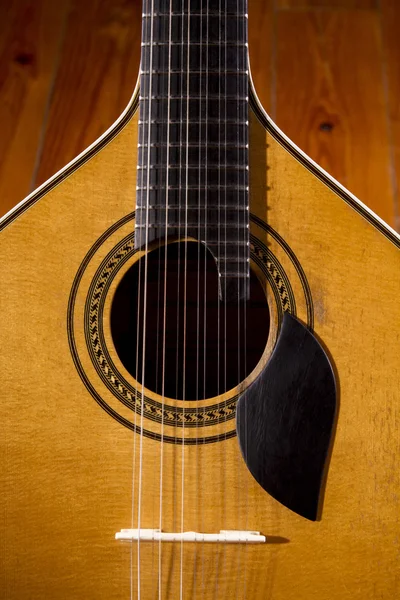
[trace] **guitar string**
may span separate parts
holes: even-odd
[[[182,155],[183,157],[183,110],[184,104],[183,87],[184,43],[184,0],[182,0],[180,13],[181,27],[180,65],[178,78],[180,90],[179,111],[180,116],[179,131],[179,179],[178,204],[179,208],[178,213],[178,228],[177,232],[178,240],[177,273],[177,288],[176,349],[175,398],[179,398],[180,383],[179,378],[180,373],[179,364],[180,355],[179,351],[180,345],[181,326],[180,321],[180,299],[181,277],[181,243],[180,239],[181,229],[181,212],[183,192],[182,188],[183,172]],[[179,441],[178,428],[176,424],[175,428],[174,445],[174,482],[178,481],[178,459],[177,454]],[[173,495],[173,516],[174,530],[178,531],[178,518],[177,511],[178,501],[177,484],[175,482]],[[175,94],[178,95],[178,89]]]
[[[133,441],[132,474],[132,490],[131,513],[131,527],[134,528],[135,515],[136,477],[137,435],[137,406],[139,402],[139,351],[140,329],[140,322],[141,316],[140,312],[142,288],[142,258],[138,259],[138,279],[137,302],[136,329],[136,349],[135,372],[136,385],[135,392],[134,426]],[[139,117],[141,122],[140,146],[142,150],[141,162],[144,163],[147,157],[145,153],[149,151],[145,147],[145,129],[144,124],[146,119],[145,112],[145,88],[141,86],[140,96],[141,95],[140,113]],[[135,546],[132,542],[130,553],[130,596],[132,600],[134,595],[133,559]],[[142,163],[138,178],[137,195],[143,194],[144,184],[144,168]],[[146,55],[142,51],[140,70],[143,71],[147,70],[146,65],[148,59],[147,50]],[[147,0],[143,0],[142,9],[143,14],[148,14],[149,10]],[[140,197],[141,207],[143,206],[143,198]],[[136,235],[141,235],[141,231],[137,231]]]
[[[162,271],[161,266],[162,260],[160,243],[157,250],[158,255],[157,268],[157,298],[156,321],[155,376],[155,390],[158,394],[159,389],[160,367],[160,307],[164,297],[164,293],[161,297],[161,285]],[[161,539],[157,544],[152,542],[152,574],[151,578],[152,592],[152,597],[155,597],[154,589],[156,585],[160,590],[160,563]],[[163,177],[167,178],[163,166],[165,159],[166,149],[163,144],[159,150],[159,156],[155,157],[154,162],[151,167],[155,174],[153,184],[163,186]],[[161,398],[160,448],[160,458],[159,479],[158,483],[159,489],[159,506],[160,506],[162,494],[162,477],[161,466],[163,458],[163,423],[164,417],[163,413],[164,405],[163,398]],[[157,129],[157,123],[162,123],[159,127],[159,135],[163,138],[164,134],[163,127],[166,120],[165,107],[165,102],[162,98],[160,108],[160,101],[156,99],[155,104],[157,107],[154,120]],[[153,503],[151,512],[154,516],[154,523],[156,519],[156,475],[157,471],[155,463],[152,470],[153,478],[151,489],[154,489],[152,496]],[[157,24],[157,33],[159,40],[165,41],[165,17],[159,17]],[[157,82],[164,76],[156,74],[161,70],[160,59],[158,54],[154,64],[155,71],[150,72],[150,77],[155,78]],[[154,577],[155,565],[157,561],[158,575]],[[161,195],[157,193],[155,205],[159,204],[159,199]],[[157,238],[161,241],[161,228]],[[151,148],[149,150],[151,163],[152,163]],[[162,530],[162,524],[159,523],[159,529]],[[158,551],[158,556],[156,560],[155,556]],[[161,380],[161,386],[164,384]],[[161,517],[159,513],[159,522]]]
[[[182,155],[183,149],[182,145],[183,129],[183,74],[182,67],[184,55],[183,53],[184,49],[183,37],[184,29],[184,22],[182,17],[183,9],[182,5],[179,14],[177,5],[177,13],[181,21],[181,41],[179,56],[179,61],[180,67],[178,72],[180,76],[175,76],[175,81],[176,89],[173,93],[178,97],[178,85],[179,87],[179,102],[177,114],[179,117],[179,135],[179,171],[178,180],[177,203],[179,207],[178,212],[178,225],[177,234],[179,237],[181,230],[181,217],[182,187]],[[179,351],[180,329],[180,281],[181,243],[178,239],[177,262],[177,293],[176,316],[176,326],[175,379],[175,398],[179,398]],[[177,470],[177,458],[176,454],[179,437],[178,433],[179,429],[175,424],[174,435],[174,446],[173,450],[174,458],[174,482],[178,481]],[[174,483],[173,500],[173,519],[174,529],[177,522],[177,504],[176,483]]]
[[[247,29],[248,25],[247,14],[247,0],[243,0],[243,5],[245,17],[242,21],[242,29],[241,34],[246,43],[245,62],[245,71],[248,72],[248,33]],[[244,347],[243,351],[244,367],[244,374],[247,374],[247,312],[246,309],[243,316],[244,338]],[[244,545],[244,559],[243,576],[244,582],[243,597],[246,597],[248,550],[248,542],[246,541]],[[246,471],[246,486],[245,517],[244,530],[248,529],[249,483],[249,478]],[[243,227],[243,246],[246,258],[250,257],[250,251],[249,232]],[[244,170],[243,175],[244,199],[249,207],[250,200],[249,182],[246,183],[246,173]],[[248,105],[246,105],[246,111],[247,119],[243,119],[243,137],[246,141],[247,147],[249,142],[248,135]],[[243,84],[244,88],[239,93],[247,98],[248,92],[248,77],[246,77]],[[247,447],[247,403],[245,403],[245,411],[246,449]],[[248,213],[247,226],[250,227],[249,211]],[[246,164],[248,161],[248,150],[246,153]],[[247,179],[250,179],[248,174]],[[250,279],[248,285],[250,286]]]
[[[207,366],[206,362],[207,334],[207,263],[208,223],[208,218],[207,214],[208,204],[208,129],[209,91],[209,5],[206,1],[206,52],[205,101],[205,167],[204,212],[204,294],[203,321],[203,396],[206,397],[206,384]],[[202,543],[202,591],[204,597],[206,584],[205,577],[205,547]],[[201,515],[201,531],[205,532],[204,521],[204,502],[202,502]]]
[[[247,372],[245,367],[243,371],[242,359],[245,364],[242,356],[241,341],[242,335],[244,340],[244,348],[246,345],[246,339],[244,322],[246,317],[246,295],[241,303],[239,296],[238,299],[238,385],[242,381],[241,372],[245,378]],[[237,471],[238,475],[237,484],[238,492],[237,496],[238,508],[238,521],[237,526],[239,530],[246,530],[246,527],[242,525],[241,512],[241,501],[243,500],[242,483],[242,467],[240,454],[238,451],[238,460]],[[238,16],[236,34],[238,41],[243,39],[243,31],[241,31],[241,24],[242,20],[239,16],[245,11],[245,0],[237,0],[237,12]],[[238,125],[237,134],[237,159],[239,164],[243,159],[243,163],[247,162],[246,148],[243,149],[243,157],[240,148],[240,125]],[[238,550],[238,573],[244,573],[243,563],[246,557],[242,544]],[[242,141],[244,145],[246,143],[245,130],[246,127],[244,115],[240,115],[240,103],[238,102],[237,107],[238,123],[243,122]],[[238,244],[238,261],[242,258],[247,258],[247,247],[244,242],[243,244]],[[241,198],[241,193],[238,186],[237,197],[237,201],[238,207],[244,201],[247,206],[248,202],[245,189],[243,192],[243,198]],[[240,579],[238,577],[236,587],[236,599],[244,597],[240,592]],[[240,83],[241,79],[239,75],[238,90],[238,96],[243,97],[247,94],[241,89]],[[238,54],[240,60],[238,64],[238,69],[243,71],[242,56]],[[245,242],[246,232],[243,230],[244,239],[240,241]],[[242,311],[244,312],[242,325]],[[238,213],[238,224],[239,222],[239,211]],[[244,181],[246,177],[244,174]]]
[[[137,545],[138,593],[138,600],[141,598],[141,548],[140,544],[141,530],[142,504],[143,472],[143,437],[144,415],[145,375],[146,332],[147,306],[148,261],[149,233],[149,215],[150,193],[150,163],[151,141],[152,97],[152,78],[151,74],[153,70],[154,10],[154,0],[151,0],[150,39],[150,45],[149,68],[150,76],[148,76],[148,108],[147,157],[146,190],[146,221],[144,272],[143,314],[143,331],[142,354],[142,368],[141,373],[142,377],[141,396],[140,433],[139,467],[138,512],[138,541]]]
[[[238,386],[241,381],[241,320],[240,318],[241,314],[239,300],[238,298],[238,311],[237,315],[238,337],[238,355],[237,360],[238,378]],[[238,458],[238,463],[236,471],[237,475],[237,528],[240,530],[241,521],[240,517],[241,513],[240,508],[241,493],[240,468],[239,455]],[[237,132],[237,144],[236,159],[239,166],[241,161],[240,138],[240,129],[238,125]],[[241,573],[242,546],[240,546],[237,551],[237,573]],[[236,580],[236,600],[239,600],[239,590],[240,586],[238,577]],[[236,36],[238,43],[240,39],[239,19],[237,19]],[[240,102],[237,100],[237,112],[238,122],[240,122]],[[240,15],[240,0],[237,0],[236,5],[237,14]],[[238,188],[237,193],[237,205],[240,206],[240,192]],[[238,244],[237,253],[238,259],[240,259],[240,244]],[[241,64],[239,60],[238,67],[240,68]],[[240,55],[240,51],[238,47],[238,56]],[[238,211],[238,224],[239,222],[239,209]]]
[[[138,279],[137,302],[136,329],[136,349],[135,372],[135,377],[137,384],[135,390],[134,431],[133,436],[132,484],[131,521],[131,527],[134,528],[135,520],[135,508],[137,512],[137,506],[135,506],[136,486],[136,464],[137,442],[137,409],[140,395],[139,388],[139,351],[140,329],[140,319],[141,315],[140,311],[141,295],[141,273],[142,261],[140,257],[138,260]],[[137,194],[136,203],[138,203],[138,196],[143,195],[144,177],[143,163],[145,162],[145,150],[144,146],[145,136],[145,129],[142,124],[145,120],[144,107],[145,109],[144,99],[145,95],[144,86],[140,85],[140,89],[139,126],[141,127],[139,145],[142,149],[141,161],[142,163],[140,171],[138,172],[136,194]],[[132,541],[130,552],[130,599],[133,600],[135,590],[134,585],[134,554],[135,546]],[[140,70],[144,70],[145,58],[143,51],[141,57]],[[143,0],[142,8],[143,14],[147,12],[146,0]],[[135,236],[139,236],[140,241],[141,230],[136,230]],[[141,196],[140,200],[141,206],[143,201]]]
[[[196,527],[197,531],[203,531],[200,527],[198,515],[200,486],[199,481],[200,476],[199,469],[199,442],[198,438],[199,432],[198,421],[199,409],[198,404],[200,399],[199,388],[199,379],[200,329],[200,258],[202,247],[200,238],[197,244],[197,283],[196,306],[196,409],[196,438],[195,449],[196,495],[197,508],[196,513],[197,517],[196,522]],[[198,216],[199,230],[201,233],[201,189],[202,179],[201,164],[202,148],[201,144],[202,140],[202,100],[203,64],[202,60],[203,22],[203,2],[200,2],[199,52],[199,118],[198,163]],[[198,545],[194,544],[193,569],[193,592],[196,596],[197,586],[197,571]]]
[[[219,0],[218,5],[218,114],[220,120],[218,124],[218,190],[217,203],[218,207],[217,214],[217,258],[218,280],[217,317],[217,395],[219,398],[220,392],[220,381],[221,367],[220,346],[221,324],[220,320],[221,296],[224,292],[223,285],[223,280],[221,276],[221,262],[220,258],[221,242],[220,214],[221,210],[221,171],[220,167],[221,161],[221,129],[222,125],[221,118],[221,46],[222,42],[221,35],[221,20],[222,0]],[[213,598],[218,598],[218,585],[220,561],[220,547],[218,543],[216,547],[215,576]],[[223,497],[223,484],[221,480],[222,470],[222,460],[223,450],[219,441],[218,443],[217,450],[219,458],[218,463],[220,483],[220,491]],[[221,524],[224,500],[222,496],[219,511],[220,522]]]
[[[225,32],[224,48],[225,52],[224,60],[225,76],[225,81],[224,124],[224,131],[225,135],[224,142],[224,158],[223,162],[225,166],[224,191],[225,196],[224,200],[225,210],[225,222],[224,239],[225,237],[224,250],[226,255],[228,245],[227,240],[227,167],[228,162],[227,157],[227,69],[227,50],[228,38],[227,34],[228,22],[228,0],[225,0],[225,18],[224,22]],[[225,410],[224,429],[224,440],[223,444],[224,450],[224,493],[225,503],[224,508],[225,512],[224,519],[224,530],[228,530],[227,523],[227,509],[226,505],[227,499],[227,487],[226,483],[227,479],[227,439],[226,435],[227,425],[227,415]],[[228,299],[225,295],[224,310],[224,357],[225,362],[224,367],[224,393],[227,389],[227,303]],[[227,548],[225,539],[223,558],[223,572],[225,572]],[[225,261],[225,268],[226,266],[228,261]]]
[[[172,44],[172,9],[171,6],[169,10],[168,27],[168,78],[167,101],[166,154],[165,161],[166,159],[165,210],[165,225],[164,248],[164,282],[163,311],[163,335],[162,378],[162,405],[161,428],[160,473],[160,483],[159,524],[160,533],[162,532],[163,522],[163,496],[164,442],[164,417],[165,395],[166,353],[166,327],[167,311],[166,307],[167,299],[167,264],[168,248],[167,239],[168,225],[169,195],[168,191],[169,181],[170,142],[171,94],[171,66]],[[162,600],[162,543],[160,538],[158,546],[159,553],[158,570],[158,576],[159,600]]]
[[[221,156],[223,156],[222,162],[226,165],[226,148],[222,149],[221,128],[226,132],[226,117],[221,109],[224,99],[225,103],[224,106],[226,109],[226,89],[224,95],[222,92],[222,75],[224,72],[224,84],[226,87],[226,65],[223,66],[222,38],[223,28],[226,24],[223,19],[223,9],[222,0],[219,0],[218,11],[218,109],[221,118],[222,111],[222,120],[220,119],[218,130],[218,242],[218,272],[219,278],[218,311],[217,315],[218,325],[218,341],[217,345],[218,361],[217,386],[217,395],[220,396],[221,392],[221,387],[225,378],[224,371],[226,357],[222,355],[222,351],[225,347],[224,336],[224,316],[226,308],[226,290],[227,278],[222,270],[221,257],[221,207],[226,201],[226,197],[224,197],[222,176],[221,169]],[[220,486],[222,497],[220,516],[220,525],[225,519],[225,505],[226,501],[225,492],[225,463],[224,456],[226,449],[221,438],[218,444],[220,463]],[[216,597],[219,598],[219,575],[226,547],[224,542],[222,548],[222,553],[220,545],[217,546],[217,558],[216,565],[215,590]],[[223,233],[226,239],[226,227]],[[226,253],[226,242],[223,249]]]
[[[187,326],[187,280],[188,222],[189,164],[189,109],[190,87],[190,22],[191,0],[188,0],[187,25],[186,88],[186,163],[185,186],[185,204],[184,255],[184,287],[183,310],[184,308],[183,323],[184,336],[183,343],[183,393],[182,416],[182,433],[181,456],[182,465],[181,470],[181,532],[183,535],[184,527],[185,508],[184,503],[185,475],[185,411],[186,389],[186,354],[187,350],[186,346]],[[180,600],[183,600],[183,581],[184,543],[182,537],[181,542],[180,571]]]
[[[221,353],[221,297],[224,293],[224,285],[225,281],[221,276],[221,171],[220,167],[221,161],[221,130],[222,124],[220,119],[218,126],[218,194],[217,241],[218,294],[217,305],[217,396],[220,397]],[[221,82],[222,38],[222,23],[221,19],[222,7],[222,0],[219,0],[218,7],[218,113],[221,118]],[[220,562],[220,548],[218,544],[216,548],[216,563],[214,589],[213,598],[218,597],[218,585]],[[223,449],[218,441],[219,469],[219,473],[220,479],[222,474],[222,465]],[[219,511],[221,520],[222,520],[224,499],[223,497]],[[220,490],[223,491],[223,481],[220,481]]]
[[[136,462],[137,448],[137,407],[139,400],[139,354],[140,322],[141,287],[142,261],[139,257],[138,264],[138,279],[137,302],[136,329],[136,345],[135,376],[136,382],[134,402],[135,400],[134,413],[133,450],[132,461],[132,477],[131,520],[131,528],[134,529],[135,513]],[[144,145],[145,139],[145,128],[142,124],[145,122],[144,107],[144,89],[140,90],[141,100],[139,118],[142,123],[141,126],[139,144],[142,153],[141,162],[144,163],[144,155],[145,149]],[[133,571],[134,555],[134,545],[132,542],[130,550],[130,598],[133,600],[134,592],[134,575]],[[137,179],[137,184],[136,196],[143,193],[144,181],[144,171],[142,164]],[[140,70],[146,70],[144,52],[141,52],[141,59]],[[142,9],[143,14],[148,13],[147,0],[143,0]],[[136,231],[136,235],[140,235],[140,231]]]

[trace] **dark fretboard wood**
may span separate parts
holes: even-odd
[[[248,113],[247,2],[242,0],[144,0],[143,13],[139,139],[136,228],[136,247],[141,248],[164,236],[192,237],[206,244],[217,260],[223,298],[247,297],[249,270],[248,155]]]

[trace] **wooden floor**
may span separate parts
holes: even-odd
[[[251,65],[257,91],[264,105],[278,125],[298,145],[391,225],[400,229],[398,188],[400,180],[400,2],[396,0],[249,0],[249,28]],[[4,213],[94,141],[117,117],[126,105],[136,82],[139,57],[141,0],[1,0],[0,5],[0,212]]]

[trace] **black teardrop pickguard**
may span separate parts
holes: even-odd
[[[316,521],[322,480],[336,413],[336,388],[334,374],[327,355],[315,337],[306,327],[290,314],[285,313],[282,326],[276,346],[270,360],[256,380],[239,399],[237,406],[237,433],[242,453],[248,468],[257,481],[267,492],[284,505],[307,519]]]

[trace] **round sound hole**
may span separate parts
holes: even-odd
[[[220,301],[218,291],[218,274],[215,261],[204,245],[193,242],[171,244],[154,250],[138,261],[128,270],[117,287],[111,306],[111,333],[118,356],[129,373],[141,384],[160,395],[181,400],[193,400],[214,397],[235,387],[248,376],[258,363],[266,346],[269,330],[269,309],[263,289],[255,274],[251,272],[250,287],[250,300],[230,303]]]

